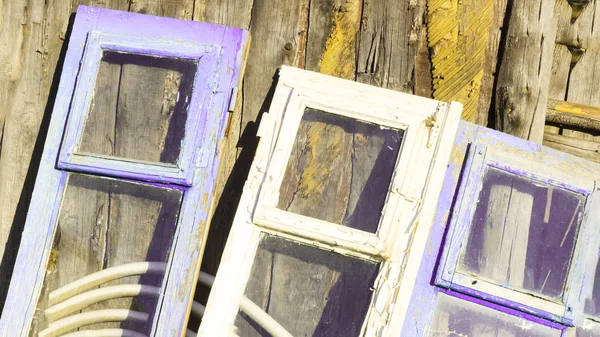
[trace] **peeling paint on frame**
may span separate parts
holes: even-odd
[[[263,115],[258,133],[261,139],[239,205],[198,335],[203,336],[230,336],[233,332],[233,322],[238,312],[239,299],[243,292],[250,272],[261,233],[273,234],[341,254],[382,262],[370,309],[363,326],[361,336],[398,336],[407,308],[397,304],[410,293],[416,275],[411,269],[421,257],[407,254],[410,249],[422,250],[420,237],[426,236],[429,231],[450,152],[462,108],[461,104],[447,104],[432,100],[283,66],[269,112]],[[386,127],[404,130],[404,136],[379,228],[376,235],[276,209],[279,189],[303,111],[308,107]],[[432,114],[436,114],[437,133],[430,133]]]
[[[593,185],[600,171],[600,165],[505,134],[466,122],[461,122],[444,181],[444,185],[437,209],[435,223],[427,239],[434,248],[423,252],[414,291],[411,295],[408,307],[409,315],[405,321],[400,336],[407,337],[427,337],[429,325],[433,317],[437,295],[440,291],[537,323],[561,330],[563,337],[569,336],[572,330],[565,325],[550,320],[534,310],[528,311],[524,304],[506,302],[491,295],[476,294],[468,295],[472,291],[458,285],[453,288],[458,291],[445,290],[434,285],[435,278],[443,269],[443,262],[447,253],[444,249],[452,238],[452,232],[448,225],[452,218],[449,214],[457,214],[461,198],[458,186],[465,182],[472,159],[467,157],[468,149],[478,144],[497,150],[520,154],[520,160],[530,162],[521,165],[531,165],[540,159],[548,165],[557,164],[562,170],[569,169],[585,181],[584,186],[567,186],[570,190],[589,193],[598,189]],[[576,243],[571,274],[568,288],[580,283],[582,279],[593,277],[589,272],[591,263],[589,257],[584,256],[584,252],[595,251],[600,237],[598,224],[600,219],[596,210],[600,208],[595,206],[588,200],[583,222],[588,221],[580,230],[580,238]],[[583,313],[581,293],[577,291],[577,297],[569,300],[572,304],[576,325],[587,319]],[[560,175],[555,183],[561,186]],[[594,192],[594,204],[598,202]],[[518,174],[523,171],[514,170]],[[509,305],[515,308],[510,310]]]
[[[129,174],[119,170],[118,161],[100,168],[98,158],[93,158],[83,167],[72,166],[68,168],[94,174],[111,175],[127,180],[157,186],[185,189],[175,236],[172,245],[158,305],[154,317],[151,336],[179,337],[184,334],[205,240],[219,164],[219,146],[222,142],[228,115],[229,94],[240,80],[249,39],[248,31],[204,23],[89,7],[79,5],[65,58],[57,96],[25,226],[5,306],[12,310],[5,310],[0,320],[0,336],[27,336],[42,287],[46,267],[50,258],[54,232],[68,172],[59,168],[67,168],[67,160],[55,168],[79,69],[89,32],[96,31],[102,35],[123,37],[107,41],[109,48],[133,48],[140,52],[156,53],[160,54],[166,41],[180,41],[165,48],[168,55],[190,52],[182,41],[208,46],[208,50],[219,51],[211,56],[214,67],[209,83],[213,83],[209,91],[199,88],[199,93],[207,96],[201,110],[189,110],[197,122],[191,123],[186,135],[190,140],[190,157],[181,161],[189,161],[189,187],[175,185],[186,184],[186,180],[169,179],[162,175],[144,175],[149,167],[146,163],[136,166]],[[63,145],[71,147],[73,139],[69,138]],[[92,86],[88,83],[80,89],[92,90]],[[82,114],[87,111],[71,111],[75,114]],[[131,160],[120,168],[132,164]],[[202,201],[205,207],[197,207]]]

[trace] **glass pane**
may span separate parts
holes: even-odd
[[[196,65],[194,61],[178,59],[153,57],[145,55],[132,54],[104,51],[97,75],[91,106],[86,120],[82,137],[78,151],[83,152],[149,162],[176,163],[181,149],[188,107],[191,97]]]
[[[432,337],[561,337],[561,331],[515,316],[480,305],[453,297],[439,292],[434,315],[433,320],[427,336]]]
[[[62,200],[54,242],[40,300],[30,335],[35,336],[50,323],[42,311],[49,308],[48,297],[50,292],[88,275],[107,268],[135,262],[167,262],[176,227],[183,192],[176,189],[156,187],[149,185],[71,173]],[[158,298],[154,295],[142,295],[135,298],[128,297],[103,301],[83,309],[82,312],[105,309],[129,309],[151,314],[148,324],[118,323],[105,323],[86,326],[82,329],[117,327],[128,328],[147,334],[151,325],[152,316]],[[102,287],[113,286],[121,284],[140,284],[161,287],[163,275],[144,275],[124,278],[103,284]],[[67,314],[69,316],[81,312],[78,310]]]
[[[463,246],[459,270],[466,273],[473,273],[508,287],[527,290],[553,298],[558,299],[562,296],[585,201],[584,195],[572,192],[493,168],[488,167],[485,172],[467,244]]]
[[[399,152],[403,134],[402,130],[395,130],[312,109],[306,109],[300,124],[281,188],[277,208],[373,233],[376,232]]]
[[[358,336],[370,304],[373,284],[379,268],[379,264],[345,256],[328,251],[304,245],[269,235],[264,235],[261,239],[244,295],[265,311],[293,336],[330,337],[353,337]],[[270,336],[249,316],[242,311],[236,320],[236,334],[241,337],[257,337]]]

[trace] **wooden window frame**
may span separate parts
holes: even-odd
[[[202,149],[202,137],[197,137],[204,131],[201,117],[208,112],[211,97],[208,93],[215,91],[218,84],[216,77],[220,51],[220,46],[187,41],[167,41],[163,39],[144,36],[134,36],[123,34],[114,34],[94,30],[89,32],[81,64],[81,69],[78,75],[64,138],[57,164],[58,169],[74,170],[96,174],[124,177],[148,181],[174,183],[191,187],[195,167],[200,164],[195,159],[197,149]],[[88,153],[75,152],[81,141],[87,115],[89,114],[93,93],[91,89],[95,83],[103,51],[120,52],[133,54],[191,60],[198,62],[193,85],[193,91],[188,111],[199,111],[199,114],[189,114],[179,156],[175,165],[164,163],[151,163],[125,158]],[[212,86],[202,85],[210,82]]]
[[[461,121],[444,180],[444,185],[437,208],[434,224],[427,236],[422,238],[429,248],[410,252],[420,255],[416,281],[408,306],[409,315],[404,322],[401,335],[408,337],[423,337],[428,335],[435,308],[438,294],[443,293],[519,317],[533,323],[545,325],[561,331],[561,337],[571,337],[575,329],[572,325],[581,326],[585,323],[595,324],[599,319],[583,313],[584,292],[578,292],[585,279],[594,278],[592,264],[597,262],[584,253],[597,251],[600,237],[600,217],[598,204],[600,197],[597,181],[600,177],[600,165],[595,163],[468,122]],[[571,306],[571,313],[562,319],[527,305],[529,297],[523,302],[508,301],[497,296],[476,291],[471,288],[458,286],[453,288],[445,281],[440,279],[445,270],[453,269],[445,265],[455,230],[460,227],[464,230],[469,224],[456,223],[461,214],[461,193],[465,193],[470,168],[478,161],[484,163],[481,159],[473,160],[480,149],[486,154],[491,150],[493,158],[495,152],[507,155],[499,158],[499,166],[509,164],[516,168],[522,168],[530,172],[542,172],[541,177],[553,177],[548,171],[566,170],[567,178],[554,176],[553,181],[566,181],[572,184],[569,189],[580,189],[589,192],[584,211],[584,216],[576,239],[570,271],[567,276],[568,286],[577,290],[564,295]],[[475,206],[467,204],[464,205],[469,208]]]
[[[435,283],[439,286],[466,293],[533,314],[561,323],[572,325],[574,317],[573,307],[578,305],[576,300],[578,289],[573,286],[581,284],[583,273],[579,259],[582,249],[577,247],[587,247],[591,236],[584,234],[591,231],[588,216],[583,216],[577,236],[585,235],[576,241],[568,273],[561,304],[539,294],[534,295],[527,292],[508,288],[484,278],[457,271],[461,250],[468,237],[477,204],[473,201],[478,199],[482,184],[485,169],[489,167],[573,192],[585,195],[587,200],[582,210],[589,209],[592,194],[596,189],[594,180],[590,180],[565,167],[555,158],[548,156],[530,156],[528,153],[512,147],[500,148],[492,145],[472,144],[467,155],[465,172],[458,190],[455,212],[450,223],[448,238],[444,247],[440,264],[436,274]]]
[[[596,325],[600,330],[600,317],[585,313],[585,301],[584,294],[590,294],[595,282],[587,282],[586,280],[595,280],[595,273],[600,252],[600,182],[596,181],[595,191],[591,196],[590,207],[586,209],[587,213],[585,218],[589,219],[588,232],[583,235],[587,235],[587,239],[584,244],[580,245],[579,259],[581,264],[580,268],[583,272],[580,272],[583,284],[582,290],[576,300],[578,305],[575,309],[576,315],[575,320],[576,324],[583,327],[587,324]],[[588,252],[598,252],[598,255],[590,254]]]
[[[370,308],[363,325],[361,336],[376,331],[399,331],[401,319],[407,312],[394,301],[410,288],[414,276],[409,269],[404,269],[406,263],[411,263],[407,251],[413,238],[413,229],[424,227],[432,221],[446,165],[458,124],[462,105],[455,103],[448,104],[285,66],[280,71],[276,90],[268,113],[263,114],[258,134],[261,140],[238,208],[199,332],[199,336],[226,336],[232,334],[233,323],[238,312],[239,300],[245,289],[261,235],[266,233],[345,255],[381,263]],[[373,234],[282,210],[276,209],[279,190],[305,108],[313,108],[329,113],[405,131],[377,233]]]
[[[8,293],[4,311],[0,321],[0,335],[27,337],[42,289],[52,246],[62,199],[69,172],[87,173],[142,184],[184,190],[178,221],[152,325],[151,336],[165,336],[178,337],[185,333],[214,201],[213,196],[219,168],[220,151],[236,90],[240,84],[250,36],[245,30],[203,23],[83,6],[79,5],[65,58],[59,87],[32,197]],[[80,138],[99,59],[99,50],[102,46],[112,50],[136,52],[153,56],[164,50],[163,56],[198,58],[212,69],[210,87],[194,86],[192,95],[198,101],[195,107],[189,107],[185,138],[185,153],[179,157],[180,167],[165,174],[158,165],[119,158],[76,158],[71,151]],[[194,84],[203,79],[202,75],[197,75]]]

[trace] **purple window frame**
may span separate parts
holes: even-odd
[[[489,146],[511,148],[530,153],[542,155],[552,164],[561,162],[568,167],[579,168],[586,172],[600,172],[600,165],[493,130],[467,122],[461,121],[448,167],[445,175],[443,188],[439,200],[434,225],[427,240],[433,247],[422,252],[423,257],[418,271],[417,278],[408,306],[408,314],[403,324],[401,337],[426,337],[434,315],[438,294],[442,293],[550,327],[561,331],[561,337],[567,337],[573,322],[586,316],[583,312],[583,300],[579,291],[586,279],[595,277],[586,266],[589,259],[583,255],[599,245],[593,243],[600,238],[600,219],[590,219],[589,214],[591,209],[600,205],[600,191],[597,180],[594,188],[589,190],[560,184],[564,188],[588,194],[585,206],[584,215],[576,243],[566,286],[574,290],[566,293],[566,303],[573,309],[564,317],[558,317],[530,308],[523,303],[517,303],[452,284],[442,277],[444,270],[453,269],[445,267],[446,260],[451,250],[457,254],[463,241],[452,242],[453,231],[462,226],[463,231],[470,226],[471,217],[459,222],[462,195],[471,189],[470,193],[478,192],[476,188],[481,180],[481,173],[485,165],[485,149]],[[492,166],[508,170],[502,163],[492,162]],[[520,175],[532,177],[531,173],[512,171]],[[476,207],[472,201],[465,206],[470,209]],[[546,181],[555,185],[559,182]],[[469,177],[476,180],[469,182]],[[482,158],[476,159],[478,153]]]
[[[202,149],[202,140],[203,126],[201,117],[207,114],[212,91],[216,90],[217,68],[220,57],[220,46],[188,41],[172,41],[144,36],[119,35],[94,30],[89,32],[79,74],[78,75],[64,138],[57,164],[58,169],[76,170],[82,172],[151,181],[191,186],[195,167],[199,164],[193,160],[197,149]],[[116,157],[91,154],[79,154],[75,152],[81,139],[92,98],[92,92],[103,51],[111,51],[192,60],[197,61],[197,69],[194,79],[192,96],[188,110],[200,113],[189,114],[179,156],[175,165],[160,163],[148,163]]]
[[[34,189],[5,306],[0,322],[0,336],[28,336],[29,330],[41,291],[52,244],[61,201],[69,171],[82,172],[161,187],[184,190],[178,221],[157,307],[152,322],[151,336],[179,336],[185,332],[189,306],[192,301],[203,244],[206,237],[219,165],[219,154],[229,115],[232,96],[240,80],[250,35],[245,30],[199,22],[188,21],[84,6],[79,6],[69,42],[57,95]],[[120,158],[91,158],[83,164],[73,163],[72,150],[81,134],[87,108],[80,108],[93,88],[93,82],[83,82],[82,77],[93,78],[99,61],[98,50],[102,48],[153,55],[200,59],[192,95],[197,104],[189,107],[183,146],[176,169],[166,175],[157,172],[163,164],[145,163],[136,166],[134,161]],[[208,85],[196,86],[204,77]],[[89,56],[93,49],[96,54],[92,60]]]

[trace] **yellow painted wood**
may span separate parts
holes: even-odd
[[[443,101],[457,101],[464,104],[462,118],[472,122],[477,122],[478,104],[483,77],[485,73],[484,64],[489,34],[493,26],[494,0],[429,0],[428,5],[428,44],[432,49],[433,97]]]
[[[362,1],[356,0],[346,0],[344,4],[340,6],[334,6],[333,29],[326,42],[325,48],[320,65],[320,72],[325,74],[339,77],[347,79],[354,79],[356,68],[356,50],[357,36],[360,26],[360,22]]]

